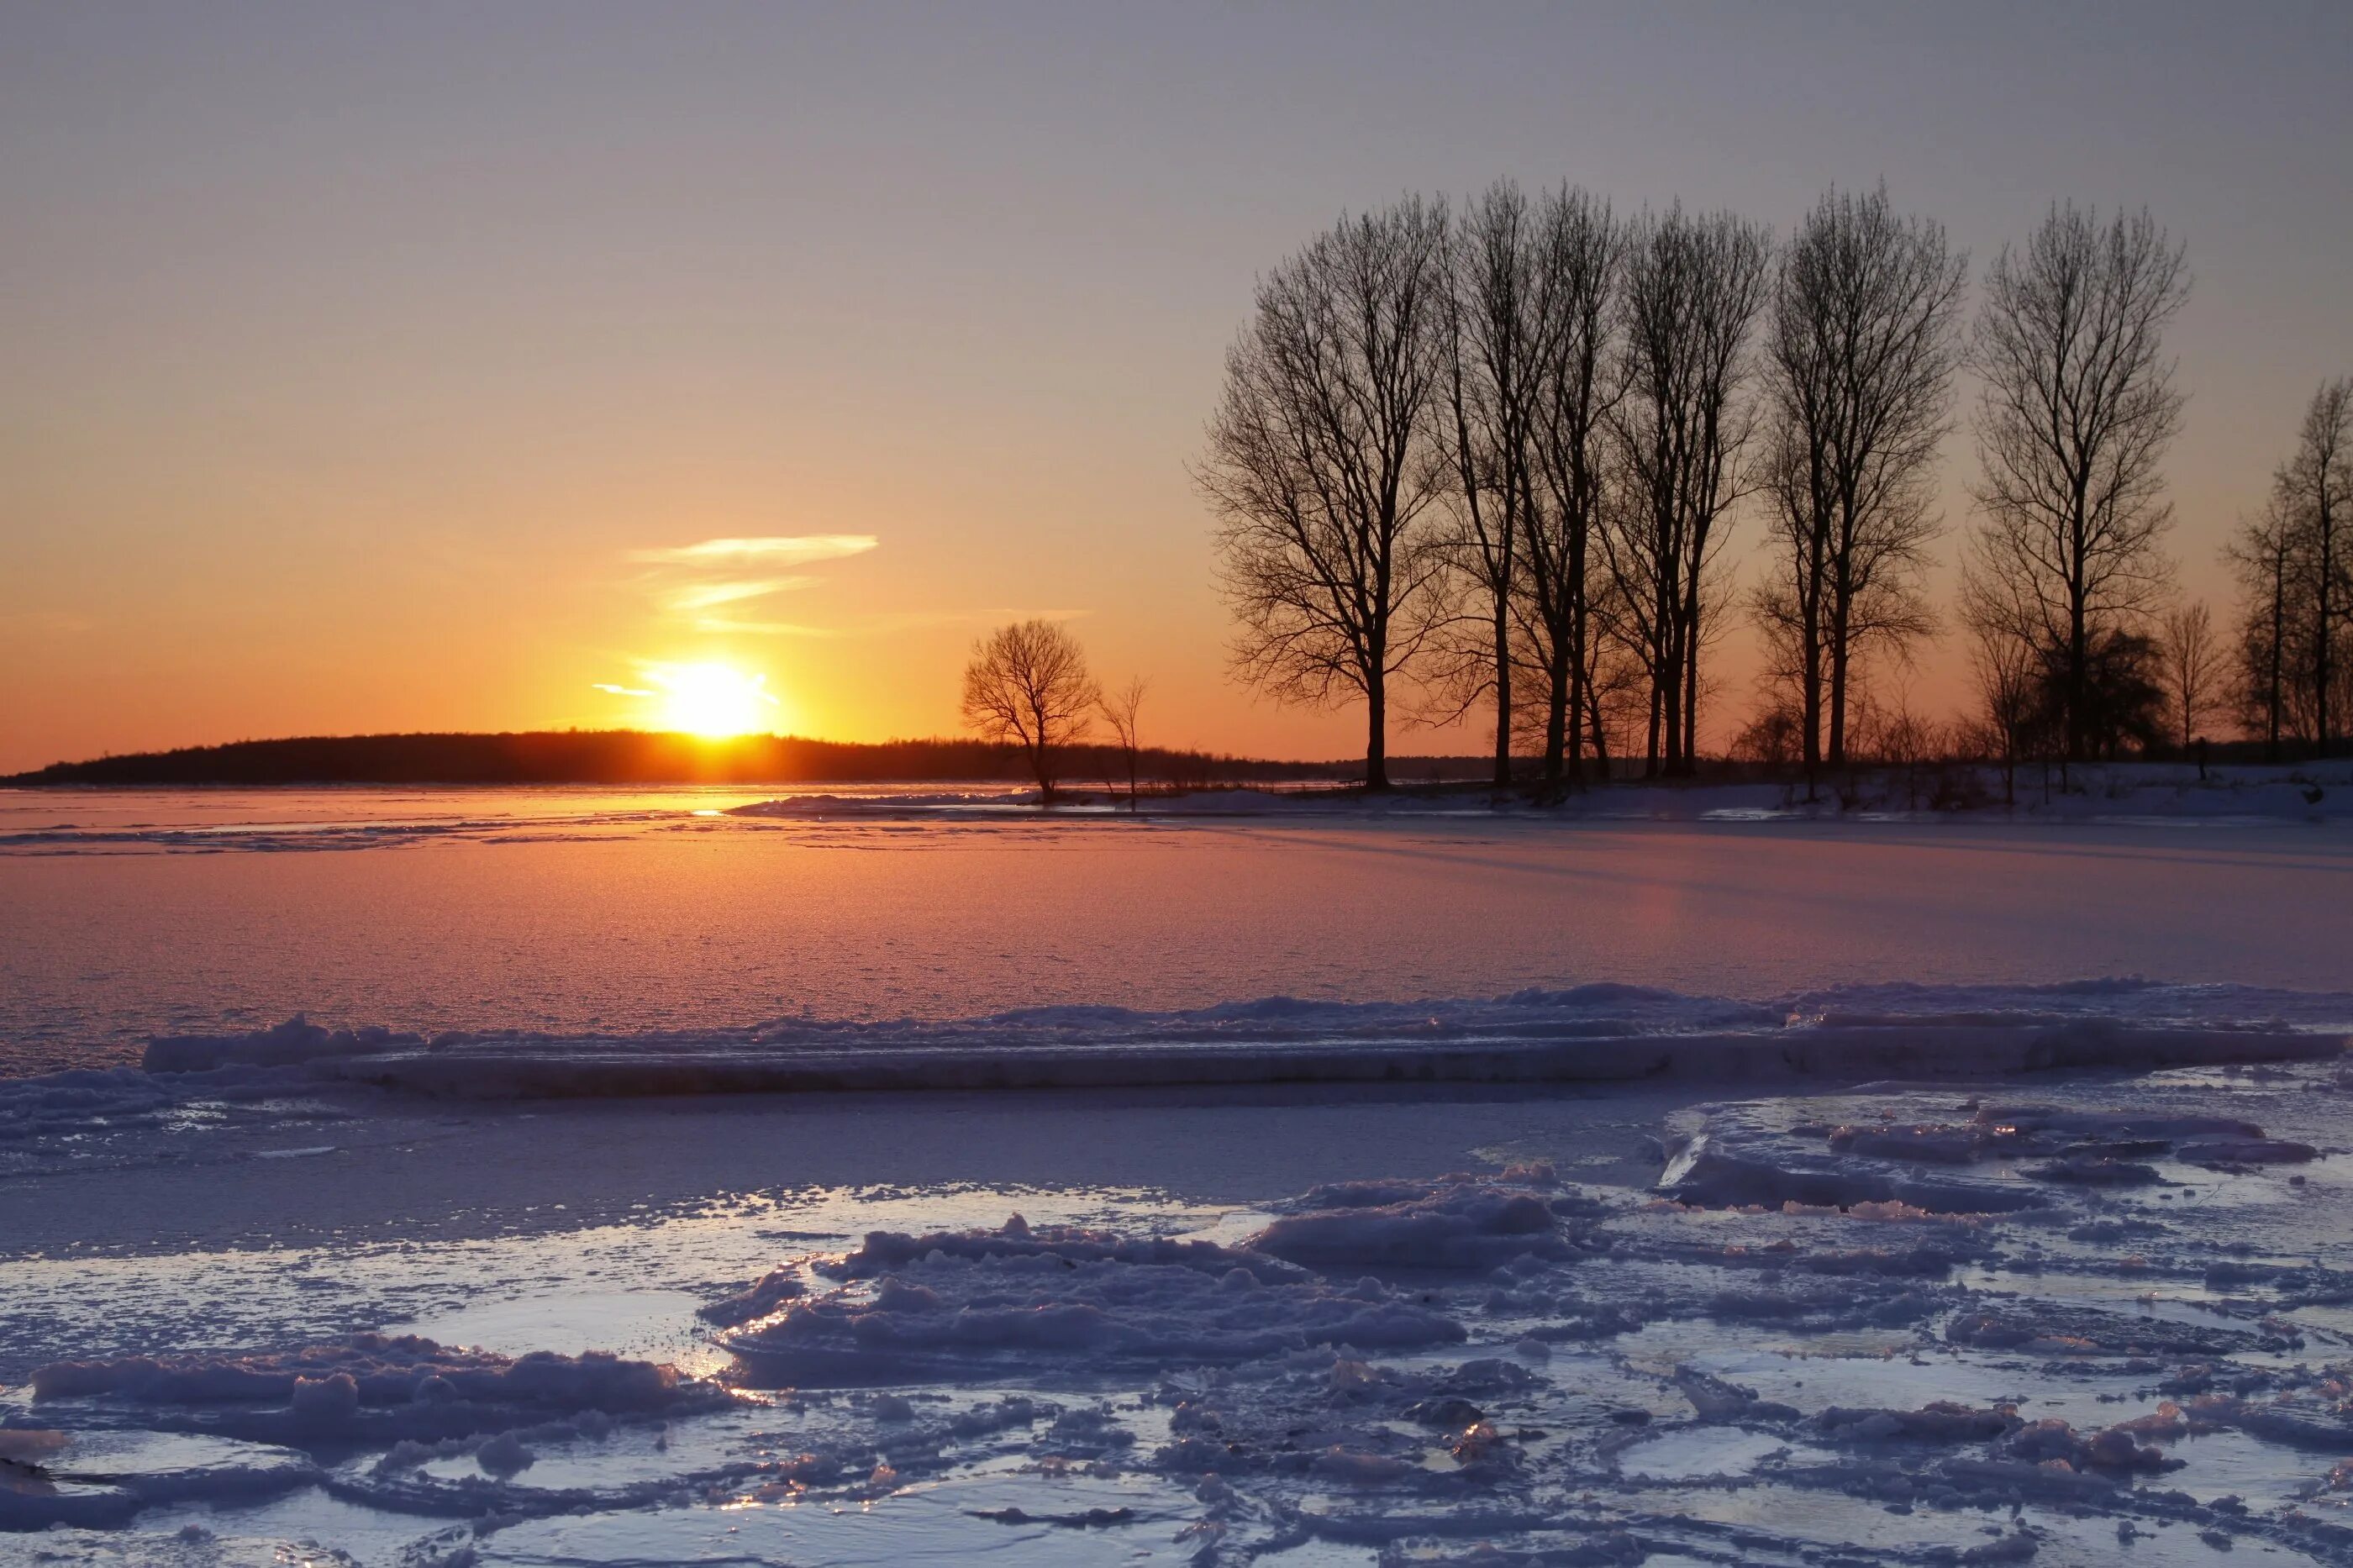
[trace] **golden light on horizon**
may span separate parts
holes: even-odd
[[[646,673],[659,693],[659,727],[714,740],[773,730],[781,700],[767,689],[765,673],[748,672],[723,662],[709,661],[650,668]]]

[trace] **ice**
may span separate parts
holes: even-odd
[[[364,1333],[337,1342],[276,1352],[146,1356],[50,1363],[34,1371],[30,1392],[39,1404],[80,1405],[104,1415],[126,1407],[147,1410],[185,1429],[274,1441],[387,1441],[491,1433],[552,1420],[659,1417],[723,1405],[724,1394],[667,1367],[593,1351],[571,1357],[541,1351],[515,1358],[448,1347],[417,1336]]]
[[[878,1235],[828,1271],[853,1284],[787,1306],[774,1321],[726,1340],[754,1382],[769,1385],[813,1386],[926,1381],[1061,1362],[1091,1366],[1239,1362],[1329,1345],[1394,1351],[1452,1342],[1464,1337],[1460,1323],[1366,1279],[1342,1285],[1267,1257],[1203,1242],[1130,1241],[1096,1231],[1051,1226],[1034,1232],[1017,1219],[997,1233],[929,1236]]]
[[[357,1560],[342,1551],[310,1540],[295,1541],[216,1533],[200,1523],[167,1534],[101,1532],[66,1528],[47,1530],[40,1536],[34,1561],[47,1568],[361,1568]]]
[[[1118,1001],[1152,1012],[1198,1008],[1230,997],[1284,993],[1321,1001],[1495,995],[1583,977],[1765,1000],[1861,981],[2040,983],[2117,973],[2317,990],[2338,989],[2353,911],[2321,894],[2348,863],[2344,835],[2304,823],[2161,828],[2020,821],[1675,823],[1489,811],[1414,818],[1321,814],[1247,820],[1008,813],[839,821],[695,816],[744,803],[741,791],[325,791],[0,792],[0,832],[73,822],[110,835],[178,834],[206,854],[136,854],[128,841],[8,857],[0,899],[0,1072],[127,1064],[155,1036],[254,1033],[301,1007],[326,1026],[385,1025],[408,1033],[534,1031],[566,1036],[708,1030],[806,1007],[819,1017],[972,1019],[1029,1005]],[[318,827],[397,849],[327,857],[301,849]],[[1676,789],[1609,792],[1623,808],[1683,801]],[[229,853],[250,837],[280,852]]]
[[[322,1473],[307,1456],[287,1448],[205,1436],[153,1432],[98,1430],[73,1433],[36,1462],[0,1458],[0,1528],[19,1530],[125,1522],[141,1510],[186,1499],[238,1500],[275,1495],[317,1482]]]
[[[797,1016],[738,1027],[606,1035],[458,1031],[426,1037],[383,1027],[328,1028],[300,1016],[251,1034],[161,1037],[148,1045],[142,1071],[76,1071],[0,1082],[0,1145],[94,1122],[163,1118],[195,1101],[236,1105],[278,1097],[384,1090],[455,1100],[660,1096],[712,1093],[1352,1085],[1786,1081],[1793,1079],[2015,1075],[2032,1071],[2242,1066],[2328,1059],[2343,1053],[2353,998],[2226,987],[2112,981],[2051,987],[1857,987],[1750,1002],[1609,984],[1516,992],[1490,999],[1349,1004],[1281,996],[1163,1013],[1102,1005],[1038,1007],[958,1020],[829,1020]],[[1964,1163],[1996,1136],[1984,1125],[1844,1131],[1851,1152],[1915,1163]],[[2201,1159],[2296,1158],[2285,1144],[2249,1157],[2243,1130],[2215,1125]],[[1947,1207],[1961,1193],[1932,1187]]]
[[[1551,1170],[1533,1173],[1534,1185],[1468,1178],[1434,1188],[1324,1188],[1305,1196],[1303,1211],[1277,1219],[1250,1241],[1255,1250],[1321,1269],[1347,1268],[1459,1269],[1489,1268],[1522,1257],[1567,1258],[1575,1248],[1550,1204]]]
[[[2049,1206],[2062,1201],[2056,1188],[2130,1188],[2165,1184],[2168,1177],[2149,1160],[2165,1159],[2217,1168],[2303,1163],[2318,1152],[2307,1142],[2267,1139],[2261,1125],[2241,1119],[2187,1113],[2064,1110],[2033,1104],[1974,1105],[1961,1121],[1883,1120],[1834,1125],[1792,1123],[1767,1102],[1706,1107],[1666,1168],[1659,1190],[1678,1202],[1703,1206],[1795,1205],[1844,1209],[1889,1205],[1929,1214],[2000,1214]]]
[[[2312,996],[2105,980],[2057,987],[1880,986],[1747,1003],[1614,985],[1405,1006],[1281,998],[1174,1012],[1055,1006],[941,1024],[787,1020],[749,1031],[497,1040],[603,1092],[682,1058],[900,1057],[908,1068],[997,1051],[1026,1072],[1192,1051],[1268,1068],[1284,1052],[1396,1063],[1539,1050],[1754,1063],[1736,1075],[1556,1085],[1201,1086],[557,1104],[425,1100],[365,1075],[484,1047],[295,1027],[185,1048],[200,1070],[108,1076],[121,1120],[57,1102],[16,1143],[47,1256],[10,1250],[0,1272],[0,1352],[49,1344],[27,1390],[0,1390],[0,1449],[21,1466],[6,1529],[61,1524],[79,1562],[213,1563],[216,1543],[321,1543],[375,1564],[946,1562],[1398,1564],[2068,1562],[2352,1561],[2353,1277],[2337,1027]],[[1968,1076],[1855,1081],[1912,1029]],[[2133,1066],[2015,1073],[2053,1039],[2135,1054]],[[142,1128],[180,1127],[174,1161],[104,1163]],[[331,1137],[292,1127],[311,1114],[346,1118]],[[2145,1184],[2064,1179],[2134,1166]]]

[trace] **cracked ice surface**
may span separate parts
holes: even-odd
[[[1837,1089],[1616,1089],[1458,1101],[1272,1103],[1249,1095],[1175,1110],[1154,1097],[1026,1099],[996,1142],[989,1110],[958,1097],[843,1103],[829,1114],[858,1132],[944,1144],[976,1173],[1018,1176],[1039,1139],[1064,1161],[1156,1180],[1119,1186],[1019,1179],[891,1186],[710,1183],[609,1213],[594,1168],[649,1142],[693,1146],[728,1172],[823,1164],[816,1115],[746,1103],[587,1108],[550,1117],[384,1110],[336,1154],[264,1163],[220,1132],[226,1155],[200,1173],[279,1207],[283,1237],[164,1233],[180,1165],[70,1169],[37,1191],[99,1239],[13,1255],[0,1272],[0,1561],[167,1563],[1888,1563],[2353,1562],[2353,1245],[2342,1222],[2353,1167],[2333,1061]],[[369,1223],[367,1196],[400,1160],[551,1166],[571,1196],[393,1230]],[[1071,1155],[1084,1127],[1138,1151],[1173,1119],[1185,1131],[1126,1163]]]

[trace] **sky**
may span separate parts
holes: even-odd
[[[954,731],[960,667],[976,636],[1019,615],[1065,618],[1108,682],[1148,677],[1145,740],[1282,757],[1345,756],[1362,743],[1359,714],[1277,709],[1230,679],[1207,513],[1188,473],[1257,275],[1338,216],[1412,192],[1470,194],[1496,178],[1581,184],[1618,203],[1727,206],[1785,232],[1825,186],[1885,183],[1898,206],[1938,218],[1981,269],[2056,199],[2147,206],[2187,246],[2197,289],[2170,338],[2190,405],[2168,463],[2184,592],[2222,603],[2218,545],[2262,494],[2316,384],[2353,371],[2353,7],[2316,5],[1085,5],[86,4],[4,0],[0,38],[0,770],[106,752],[287,734],[643,723],[681,668],[718,662],[757,680],[774,728],[854,741]],[[1719,741],[1750,699],[1745,636],[1720,653],[1708,732]],[[1943,464],[1947,561],[1966,527],[1974,460],[1965,422]],[[1924,710],[1960,701],[1956,654],[1932,646],[1906,680]],[[1478,751],[1478,730],[1398,726],[1396,751]],[[1736,567],[1763,532],[1753,516],[1735,525]]]

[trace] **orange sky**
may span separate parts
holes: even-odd
[[[2213,551],[2284,450],[2313,384],[2353,369],[2348,20],[2335,8],[2095,26],[2096,15],[1641,8],[1612,14],[1348,8],[1150,16],[1068,6],[777,11],[521,5],[330,14],[297,7],[12,7],[0,22],[0,769],[102,752],[275,734],[636,723],[650,666],[720,658],[768,677],[780,728],[851,740],[952,731],[963,652],[988,625],[1021,614],[1069,616],[1106,679],[1152,678],[1146,740],[1284,756],[1345,756],[1361,742],[1357,719],[1257,704],[1225,679],[1206,517],[1186,475],[1254,276],[1345,206],[1515,177],[1577,180],[1619,200],[1727,205],[1786,228],[1824,183],[1887,180],[1898,205],[1940,216],[1979,265],[2056,196],[2149,205],[2189,246],[2198,290],[2174,337],[2192,403],[2171,462],[2187,584],[2216,595]],[[1744,637],[1718,662],[1717,734],[1748,699]],[[1915,689],[1926,708],[1955,699],[1949,658],[1929,649]],[[1966,523],[1967,434],[1949,444],[1947,521]],[[1476,732],[1399,730],[1396,750],[1477,750]],[[832,542],[680,554],[712,540]]]

